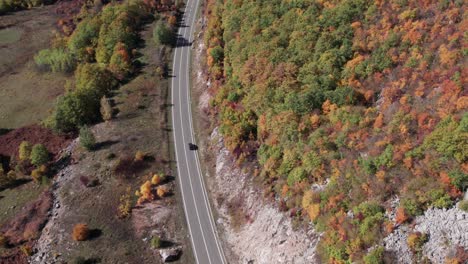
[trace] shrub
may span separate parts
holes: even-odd
[[[128,48],[122,43],[120,42],[115,45],[114,51],[110,59],[109,64],[109,69],[114,75],[118,80],[123,80],[128,76],[131,74],[132,70],[131,58],[128,52]]]
[[[419,232],[415,232],[415,233],[410,234],[407,239],[407,243],[409,247],[413,252],[417,252],[421,251],[424,244],[425,243],[427,242],[428,238],[429,237],[425,234]]]
[[[110,100],[105,96],[103,96],[100,101],[100,110],[101,116],[103,120],[108,121],[112,119],[112,107],[110,103]]]
[[[460,202],[458,206],[459,209],[464,211],[467,212],[468,212],[468,200],[464,200]]]
[[[162,243],[160,237],[158,236],[154,236],[151,240],[151,246],[154,248],[160,248]]]
[[[159,186],[157,189],[157,193],[158,197],[162,198],[166,196],[169,192],[170,191],[166,188],[168,187],[163,186]]]
[[[27,141],[22,141],[19,147],[19,158],[21,161],[26,160],[28,160],[30,157],[32,148],[31,144]]]
[[[66,93],[65,95],[59,97],[56,104],[55,111],[50,118],[50,126],[56,130],[62,132],[68,132],[76,130],[79,127],[96,121],[100,118],[96,114],[99,110],[99,99],[96,99],[93,94],[79,91]]]
[[[31,153],[31,163],[37,167],[38,167],[45,164],[49,161],[49,153],[45,146],[41,144],[37,144],[33,146]]]
[[[23,245],[19,247],[21,248],[20,249],[22,253],[26,256],[31,256],[33,252],[31,246],[27,245]]]
[[[41,180],[43,176],[44,176],[42,171],[40,170],[42,169],[37,168],[33,170],[32,169],[31,176],[34,181],[34,182],[39,183],[40,183]]]
[[[164,21],[160,20],[156,24],[153,30],[153,38],[157,45],[158,44],[166,45],[170,45],[174,44],[175,40],[175,35],[173,31]]]
[[[153,185],[157,185],[164,181],[164,177],[163,175],[155,174],[154,174],[151,180],[151,184]]]
[[[213,57],[215,63],[219,63],[223,60],[224,56],[224,51],[222,47],[221,46],[217,46],[213,48],[209,51],[210,56]]]
[[[81,183],[84,187],[89,187],[90,180],[89,179],[87,176],[80,176],[79,179]]]
[[[68,46],[71,52],[76,56],[78,60],[83,61],[90,61],[94,59],[94,52],[97,43],[97,39],[99,35],[99,31],[101,24],[101,22],[97,16],[92,18],[86,18],[78,24],[76,28],[70,38],[68,42]]]
[[[143,152],[138,150],[135,154],[134,160],[137,161],[141,162],[142,161],[145,159],[146,154]]]
[[[384,248],[380,246],[379,246],[368,253],[364,258],[364,263],[367,264],[384,264],[383,258]]]
[[[154,200],[154,196],[152,192],[151,183],[150,181],[146,181],[145,183],[141,185],[140,190],[141,198],[140,196],[141,202],[147,201],[151,201]]]
[[[34,60],[39,69],[47,71],[68,73],[73,71],[76,65],[76,61],[74,59],[73,55],[69,52],[65,50],[61,49],[44,49],[39,52],[34,58]]]
[[[96,144],[96,140],[94,135],[92,131],[90,130],[88,126],[84,126],[82,127],[81,127],[79,132],[80,144],[83,147],[88,150],[93,150]]]
[[[79,223],[80,224],[76,224],[73,228],[72,236],[73,240],[78,241],[84,241],[88,239],[90,235],[90,231],[87,224]]]
[[[461,171],[456,170],[449,172],[449,178],[451,179],[451,183],[460,190],[463,191],[468,187],[468,174],[465,173]]]
[[[115,80],[110,72],[96,63],[85,63],[79,65],[75,73],[76,83],[76,89],[81,91],[86,90],[96,96],[95,100],[99,103],[99,99],[117,85]]]
[[[119,218],[124,218],[128,217],[131,213],[132,207],[132,202],[130,192],[130,188],[128,188],[125,194],[121,195],[120,200],[119,198],[120,203],[118,207],[118,214]]]

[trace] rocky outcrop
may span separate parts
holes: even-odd
[[[316,248],[319,238],[311,225],[307,230],[299,228],[295,231],[291,218],[278,210],[274,205],[263,198],[261,189],[257,188],[251,176],[241,170],[228,150],[224,148],[222,139],[215,128],[212,134],[213,150],[217,153],[216,160],[216,167],[213,184],[211,190],[217,198],[215,203],[222,221],[218,221],[223,227],[225,231],[225,239],[234,253],[238,258],[238,263],[316,263]]]
[[[445,259],[449,253],[455,251],[459,246],[468,251],[468,213],[458,209],[458,205],[450,209],[442,209],[430,208],[422,216],[418,216],[415,220],[414,230],[407,226],[401,226],[395,230],[388,236],[384,240],[385,248],[395,258],[394,260],[399,263],[412,263],[413,255],[407,245],[407,237],[412,232],[419,232],[427,234],[430,239],[423,245],[423,255],[428,258],[434,263],[444,263]]]
[[[173,247],[175,248],[171,248],[161,249],[160,248],[159,253],[163,262],[165,263],[177,260],[179,258],[182,251],[181,247]]]

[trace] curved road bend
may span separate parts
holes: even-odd
[[[186,4],[184,15],[182,19],[181,26],[178,31],[178,38],[176,48],[174,52],[173,68],[173,76],[171,86],[172,110],[172,122],[174,137],[174,144],[178,176],[182,197],[185,215],[188,226],[195,259],[198,264],[225,264],[226,262],[221,246],[218,240],[217,232],[201,172],[197,151],[193,151],[189,150],[188,143],[192,142],[195,144],[193,129],[191,110],[190,91],[190,58],[191,44],[193,40],[194,28],[199,2],[199,0],[188,0]]]

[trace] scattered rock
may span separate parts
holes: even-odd
[[[164,263],[177,260],[179,258],[182,251],[183,250],[179,247],[176,247],[174,248],[160,249],[159,252],[160,255],[162,260]]]

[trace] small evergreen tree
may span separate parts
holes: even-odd
[[[31,144],[27,141],[22,141],[19,147],[19,158],[21,161],[26,160],[28,160],[30,157],[32,148]]]
[[[79,136],[80,138],[80,142],[81,146],[88,150],[92,150],[95,147],[96,141],[95,137],[91,130],[86,126],[84,126],[80,128]]]
[[[49,153],[45,146],[41,144],[35,144],[32,149],[30,159],[31,157],[31,163],[37,167],[38,167],[48,162],[50,157],[49,158]]]

